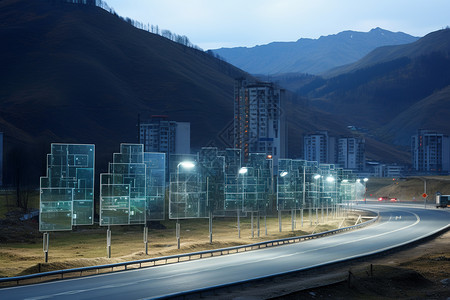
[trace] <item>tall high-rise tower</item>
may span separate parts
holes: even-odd
[[[275,87],[273,83],[261,82],[249,82],[244,79],[239,79],[235,81],[234,98],[234,147],[242,150],[245,161],[251,153],[264,153],[273,157],[275,162],[280,158],[285,157],[285,137],[284,122],[282,122],[281,101],[281,97],[282,91]]]

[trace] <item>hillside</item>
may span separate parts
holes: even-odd
[[[319,74],[335,67],[355,62],[376,48],[387,45],[395,45],[411,43],[417,40],[418,38],[399,32],[395,33],[379,28],[375,28],[368,32],[345,31],[334,35],[323,36],[318,39],[310,39],[304,38],[300,39],[295,42],[277,42],[248,48],[244,47],[216,49],[212,51],[225,59],[225,60],[242,69],[252,74],[259,74],[302,73]]]
[[[142,120],[153,114],[166,114],[173,120],[191,122],[191,147],[194,152],[203,146],[216,145],[220,147],[231,146],[229,137],[233,115],[233,91],[235,78],[249,75],[241,70],[204,52],[175,43],[158,35],[137,29],[117,16],[94,6],[68,4],[53,0],[1,0],[0,5],[0,37],[4,46],[0,48],[0,130],[5,133],[5,180],[7,184],[26,184],[37,185],[39,176],[45,175],[45,161],[51,142],[92,143],[96,145],[96,172],[105,172],[112,155],[122,142],[137,142],[137,124],[139,114]],[[286,90],[283,105],[283,116],[287,121],[289,145],[288,149],[289,157],[302,158],[302,134],[318,130],[327,130],[336,135],[349,135],[346,121],[331,113],[321,111],[304,98]],[[407,160],[407,154],[388,145],[368,139],[367,156],[402,161]]]
[[[385,143],[394,143],[408,147],[411,135],[421,128],[438,130],[449,134],[449,129],[446,112],[450,111],[450,101],[448,89],[450,85],[450,30],[446,29],[431,33],[412,44],[400,46],[384,47],[375,50],[359,61],[344,68],[337,69],[326,78],[320,77],[291,76],[291,80],[285,80],[291,89],[310,99],[310,104],[325,111],[331,112],[352,124],[366,129],[379,140]],[[279,84],[284,85],[282,78]]]
[[[450,34],[448,29],[446,30],[441,30],[428,34],[414,43],[401,45],[381,47],[374,50],[359,60],[349,65],[341,66],[324,73],[324,77],[334,77],[346,73],[352,72],[361,69],[367,68],[373,65],[397,60],[406,57],[412,59],[427,55],[434,53],[445,53],[449,51],[450,47]]]
[[[52,0],[1,0],[0,5],[0,36],[2,43],[0,51],[0,131],[5,132],[5,180],[7,184],[38,184],[38,177],[45,175],[45,161],[51,142],[96,143],[96,168],[98,172],[106,172],[107,165],[122,142],[137,142],[137,129],[138,115],[143,119],[153,114],[167,114],[173,120],[191,122],[191,146],[194,151],[209,145],[227,146],[227,136],[233,116],[233,91],[235,78],[248,75],[244,72],[204,52],[175,43],[158,35],[137,29],[118,17],[94,6],[67,4]],[[329,125],[337,132],[345,132],[345,125],[336,119],[304,105],[304,99],[287,92],[284,111],[287,118],[290,138],[289,152],[295,157],[301,157],[300,138],[303,132]]]
[[[43,166],[50,142],[96,143],[97,147],[98,167],[104,169],[121,142],[136,142],[138,113],[142,119],[152,114],[168,114],[172,120],[191,122],[192,146],[207,145],[232,118],[232,98],[234,77],[245,76],[244,72],[205,53],[170,41],[162,37],[135,28],[113,15],[97,7],[71,4],[59,4],[55,1],[39,0],[33,1],[5,0],[0,2],[0,37],[3,45],[0,49],[0,127],[5,133],[6,156],[13,158],[5,161],[6,172],[29,172],[29,166],[39,166],[32,175],[43,175]]]

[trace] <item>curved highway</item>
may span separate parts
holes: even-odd
[[[360,205],[380,213],[380,221],[362,229],[298,243],[240,253],[142,269],[126,271],[17,287],[0,289],[0,299],[129,299],[140,299],[155,298],[203,288],[268,276],[317,266],[372,254],[418,240],[449,227],[450,215],[449,211],[432,209],[428,210],[418,208],[388,205]]]

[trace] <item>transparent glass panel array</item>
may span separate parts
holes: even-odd
[[[322,176],[320,182],[321,186],[320,187],[320,195],[319,202],[327,206],[334,205],[337,203],[337,190],[338,180],[336,175],[336,170],[333,165],[325,164],[320,164],[319,167],[320,173]]]
[[[306,206],[306,186],[308,182],[306,180],[306,161],[302,160],[279,159],[277,189],[277,210],[293,210],[300,209]]]
[[[47,172],[46,176],[40,178],[40,216],[39,227],[40,231],[58,231],[71,230],[74,225],[92,225],[94,213],[94,176],[95,154],[95,145],[81,144],[56,144],[51,144],[51,153],[47,155]]]
[[[348,203],[356,200],[356,177],[352,172],[348,170],[338,169],[339,187],[339,202],[342,203]]]
[[[336,205],[345,201],[352,201],[357,193],[356,188],[356,179],[352,171],[338,168],[331,164],[318,164],[317,162],[300,160],[280,159],[278,168],[277,189],[277,206],[278,210],[307,209]]]
[[[266,154],[250,153],[247,165],[248,171],[239,178],[242,183],[243,181],[243,191],[244,195],[243,204],[243,212],[266,212],[270,209],[269,194],[272,190],[273,180],[272,172],[273,172],[272,160],[267,158]]]
[[[176,219],[199,218],[205,218],[209,217],[209,211],[207,205],[206,191],[204,187],[201,169],[198,155],[181,155],[175,154],[170,156],[170,173],[169,196],[169,219]]]
[[[113,162],[109,164],[108,173],[100,175],[100,226],[111,225],[145,224],[146,220],[146,166],[144,162],[143,144],[120,144],[120,153],[113,153]]]
[[[142,144],[121,144],[119,153],[113,153],[113,162],[109,164],[108,173],[101,174],[100,179],[100,225],[104,226],[109,225],[117,225],[144,224],[148,221],[157,220],[163,220],[165,217],[164,202],[165,196],[165,153],[149,153],[143,152],[144,148]]]
[[[154,221],[161,220],[165,220],[165,188],[166,190],[165,170],[166,158],[165,153],[144,153],[144,162],[146,166],[146,178],[147,196],[146,194],[147,202],[147,220]]]
[[[224,209],[225,213],[228,212],[238,213],[238,211],[242,211],[243,199],[244,199],[243,188],[243,181],[241,180],[244,174],[239,172],[242,166],[242,153],[240,149],[234,149],[230,148],[225,150],[221,153],[225,160],[225,172],[224,179],[225,183],[224,190]]]
[[[199,153],[199,165],[202,178],[203,189],[206,194],[207,209],[213,216],[224,216],[225,204],[225,196],[224,191],[225,181],[225,157],[221,155],[216,147],[203,147]]]

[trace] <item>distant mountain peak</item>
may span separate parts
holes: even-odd
[[[326,36],[322,36],[317,39],[301,38],[294,42],[274,42],[269,44],[248,48],[236,47],[238,48],[224,48],[213,50],[212,51],[222,57],[228,62],[252,74],[308,73],[313,74],[319,74],[336,67],[352,63],[360,59],[376,48],[389,45],[399,45],[411,43],[419,38],[400,32],[394,33],[376,26],[368,32],[353,31],[349,30]]]

